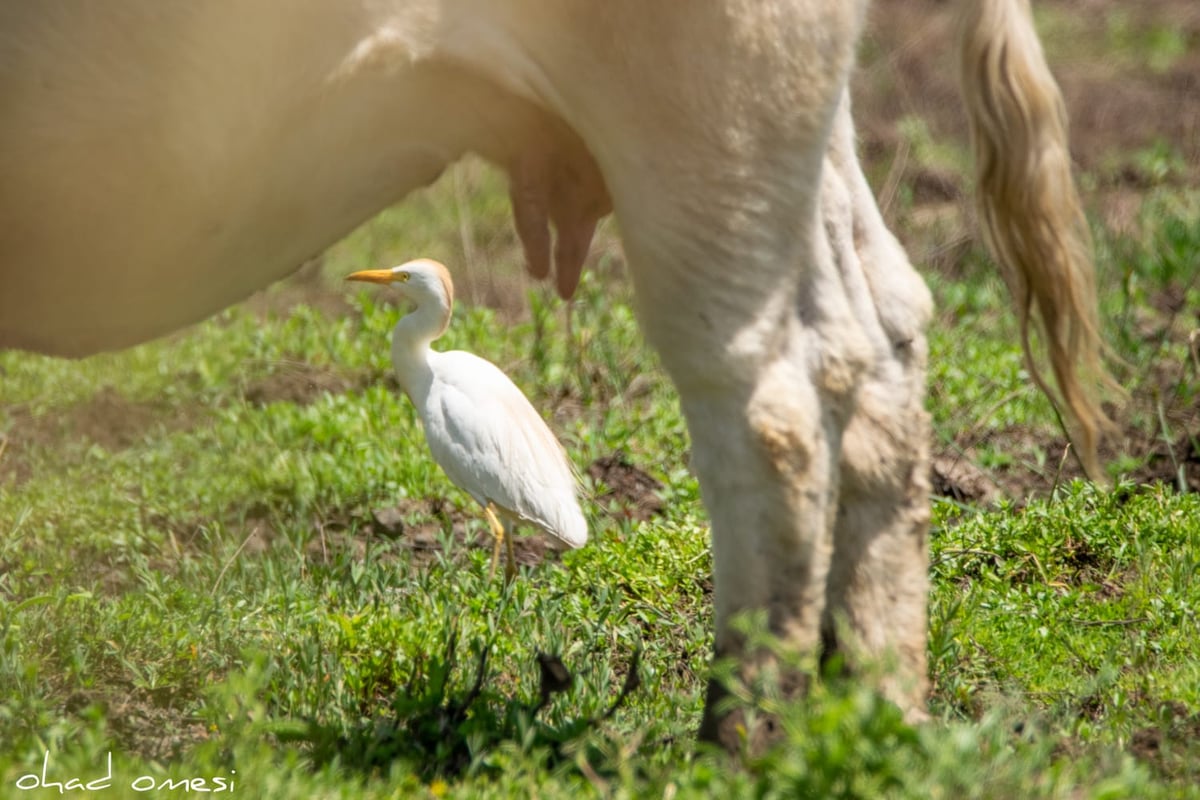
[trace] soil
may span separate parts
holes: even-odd
[[[662,483],[631,463],[627,454],[622,451],[596,459],[588,468],[586,473],[602,490],[593,498],[596,502],[608,508],[611,513],[635,521],[644,521],[663,513],[664,503],[659,493],[664,489]]]
[[[71,461],[69,453],[79,453],[92,444],[112,452],[125,449],[147,438],[193,427],[205,419],[208,412],[200,402],[186,407],[179,407],[156,401],[130,401],[111,384],[102,388],[87,401],[56,413],[36,414],[25,404],[6,408],[10,423],[7,431],[0,436],[0,485],[21,486],[31,475],[30,452],[48,448],[64,456],[66,463]]]
[[[481,510],[474,507],[462,509],[454,507],[440,498],[404,499],[397,505],[374,507],[367,511],[357,510],[325,520],[318,526],[321,535],[309,541],[307,555],[310,560],[326,562],[336,548],[353,548],[360,557],[364,554],[367,540],[373,537],[391,540],[408,552],[412,563],[419,567],[443,557],[454,558],[472,548],[480,548],[492,553],[495,543]],[[546,536],[533,531],[527,526],[518,526],[513,537],[514,558],[518,565],[533,566],[556,557],[555,543]]]
[[[0,434],[0,485],[20,486],[30,478],[35,451],[53,451],[57,466],[70,466],[92,444],[113,453],[126,449],[147,438],[202,426],[210,415],[212,409],[197,397],[195,403],[173,404],[163,400],[131,400],[113,385],[106,385],[86,401],[60,411],[36,414],[28,405],[18,404],[5,409],[9,419],[8,430]],[[298,359],[286,359],[270,366],[272,371],[249,379],[242,391],[243,400],[257,407],[279,402],[307,405],[325,394],[338,394],[360,390],[378,380],[388,383],[391,377],[349,372],[332,366],[311,364]]]
[[[341,394],[364,389],[373,382],[376,376],[362,372],[354,373],[331,366],[313,364],[297,358],[289,358],[272,365],[273,370],[267,374],[251,379],[242,390],[242,396],[249,404],[259,407],[281,402],[304,406],[314,402],[325,394]]]
[[[947,498],[959,503],[987,505],[999,498],[1001,491],[995,482],[986,473],[965,457],[944,452],[933,456],[931,467],[931,489],[935,495]]]

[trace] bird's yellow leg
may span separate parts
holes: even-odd
[[[494,540],[494,547],[489,574],[489,578],[494,577],[495,572],[500,556],[501,547],[504,537],[504,529],[495,512],[493,504],[489,503],[484,509],[486,518],[493,534]]]
[[[505,538],[506,552],[506,581],[511,581],[516,575],[516,565],[512,531],[509,531]]]
[[[500,558],[501,548],[507,537],[503,525],[499,519],[493,504],[489,503],[485,508],[485,514],[495,539],[494,545],[493,556],[489,573],[489,578],[494,577],[495,571]],[[515,573],[515,567],[512,544],[510,539],[507,544],[506,580],[511,580]]]

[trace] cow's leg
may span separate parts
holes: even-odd
[[[818,650],[837,503],[841,440],[860,380],[869,363],[869,348],[846,302],[829,249],[815,214],[792,223],[800,241],[785,261],[791,269],[760,285],[751,276],[772,274],[759,263],[745,264],[745,272],[715,275],[698,270],[687,280],[660,283],[658,269],[638,280],[640,315],[678,389],[692,439],[692,462],[712,521],[716,657],[732,656],[742,661],[742,678],[753,682],[759,670],[774,667],[770,653],[748,652],[731,622],[740,611],[765,610],[770,631],[790,647],[815,654]],[[740,745],[740,717],[717,714],[724,688],[712,683],[700,734],[731,749]],[[784,691],[801,691],[803,676],[780,674]]]
[[[866,659],[880,659],[881,690],[916,720],[924,715],[926,679],[926,631],[929,422],[923,406],[926,354],[924,331],[931,309],[930,293],[883,222],[855,155],[853,130],[848,103],[842,103],[831,138],[822,187],[822,219],[859,324],[872,343],[872,358],[842,440],[840,488],[822,635],[827,648],[836,648],[852,667]]]
[[[823,47],[837,41],[825,75],[809,74],[782,108],[752,106],[770,95],[770,81],[796,65],[761,70],[762,82],[738,94],[738,117],[709,114],[684,138],[674,118],[669,141],[647,137],[645,159],[631,160],[640,170],[629,174],[601,155],[633,275],[640,321],[677,387],[692,439],[692,460],[712,522],[716,655],[739,658],[742,677],[749,680],[774,663],[770,653],[748,651],[731,622],[742,611],[765,611],[770,630],[788,646],[815,654],[818,650],[837,503],[841,437],[874,351],[852,308],[825,227],[820,223],[819,190],[827,138],[845,83],[857,21],[856,11],[837,4],[808,4],[826,9],[822,18],[779,24],[786,31],[821,31]],[[720,714],[721,686],[711,683],[700,735],[734,750],[742,745],[738,716]],[[785,692],[802,689],[803,675],[780,675]],[[822,53],[810,42],[786,48],[793,53]],[[726,124],[731,140],[713,142]],[[716,143],[723,152],[705,152]]]

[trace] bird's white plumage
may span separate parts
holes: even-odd
[[[586,520],[578,503],[574,473],[561,445],[519,388],[496,365],[464,351],[436,352],[429,346],[448,326],[453,302],[453,286],[448,271],[438,262],[422,259],[387,270],[374,270],[356,273],[349,278],[397,285],[401,294],[413,301],[417,309],[400,320],[393,333],[392,356],[400,384],[418,411],[432,455],[449,478],[485,507],[491,505],[510,525],[517,521],[528,523],[570,547],[583,547],[588,537]]]
[[[532,524],[572,547],[581,547],[587,540],[586,522],[578,505],[574,476],[562,448],[539,415],[516,386],[492,363],[464,351],[431,352],[431,362],[435,378],[425,402],[419,408],[428,443],[434,458],[452,480],[485,506],[491,502],[512,518]]]

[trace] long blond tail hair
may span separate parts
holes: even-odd
[[[1104,348],[1099,331],[1091,239],[1072,176],[1064,100],[1049,70],[1034,27],[1028,0],[965,0],[961,28],[961,87],[969,121],[976,168],[976,200],[985,241],[1000,266],[1017,306],[1022,344],[1032,377],[1056,404],[1066,407],[1068,430],[1081,465],[1093,480],[1103,478],[1097,452],[1100,437],[1111,425],[1099,402],[1102,389],[1113,385],[1101,363]],[[1030,319],[1035,309],[1060,398],[1049,390],[1036,365],[1030,346]]]

